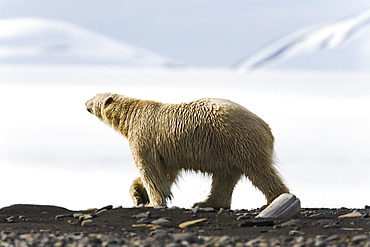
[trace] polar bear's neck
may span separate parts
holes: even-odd
[[[132,122],[135,117],[137,107],[140,101],[139,99],[135,99],[126,97],[123,97],[119,95],[115,95],[113,103],[108,106],[104,109],[104,121],[127,138],[129,129]]]

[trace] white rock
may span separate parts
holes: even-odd
[[[295,196],[292,194],[284,193],[275,199],[272,203],[256,216],[256,218],[273,218],[290,219],[299,216],[301,209],[300,200]]]

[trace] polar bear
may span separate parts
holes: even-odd
[[[141,176],[134,181],[129,191],[136,205],[143,203],[149,206],[165,206],[167,199],[171,198],[171,186],[176,182],[180,172],[184,170],[196,171],[212,175],[212,182],[210,194],[206,200],[195,204],[201,207],[226,208],[230,208],[233,190],[237,182],[244,176],[265,195],[268,204],[283,193],[289,193],[289,190],[273,164],[274,138],[268,125],[260,118],[242,106],[229,100],[224,99],[204,98],[186,103],[172,104],[148,100],[143,100],[112,93],[101,93],[86,102],[87,110],[105,123],[109,125],[128,139],[133,158]]]

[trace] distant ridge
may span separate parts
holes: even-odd
[[[247,57],[241,60],[233,67],[240,71],[244,71],[258,69],[283,63],[292,60],[289,66],[294,67],[295,64],[300,63],[315,67],[315,63],[321,63],[321,67],[328,66],[324,63],[336,63],[335,59],[330,59],[326,62],[323,55],[319,54],[315,57],[311,55],[317,51],[322,51],[337,48],[346,43],[355,36],[365,29],[370,23],[370,9],[342,19],[300,30],[275,41],[266,46]],[[362,47],[352,46],[353,50],[348,49],[343,53],[347,53],[342,56],[334,55],[340,59],[347,60],[347,63],[353,63],[346,67],[351,67],[357,62],[349,59],[363,56],[364,59],[360,58],[361,62],[366,62],[368,65],[359,65],[359,67],[370,68],[370,50],[369,48],[370,36],[366,36],[369,38],[365,42],[361,43]],[[304,54],[306,55],[300,60],[294,60],[297,56]]]
[[[0,20],[0,63],[23,64],[115,64],[125,66],[151,66],[156,67],[160,66],[169,67],[184,66],[179,62],[134,46],[126,44],[117,40],[98,34],[76,25],[60,21],[40,18],[18,18],[16,19],[4,19]]]

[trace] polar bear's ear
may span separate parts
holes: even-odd
[[[109,105],[114,101],[113,97],[109,96],[111,97],[106,98],[104,104],[105,107]]]

